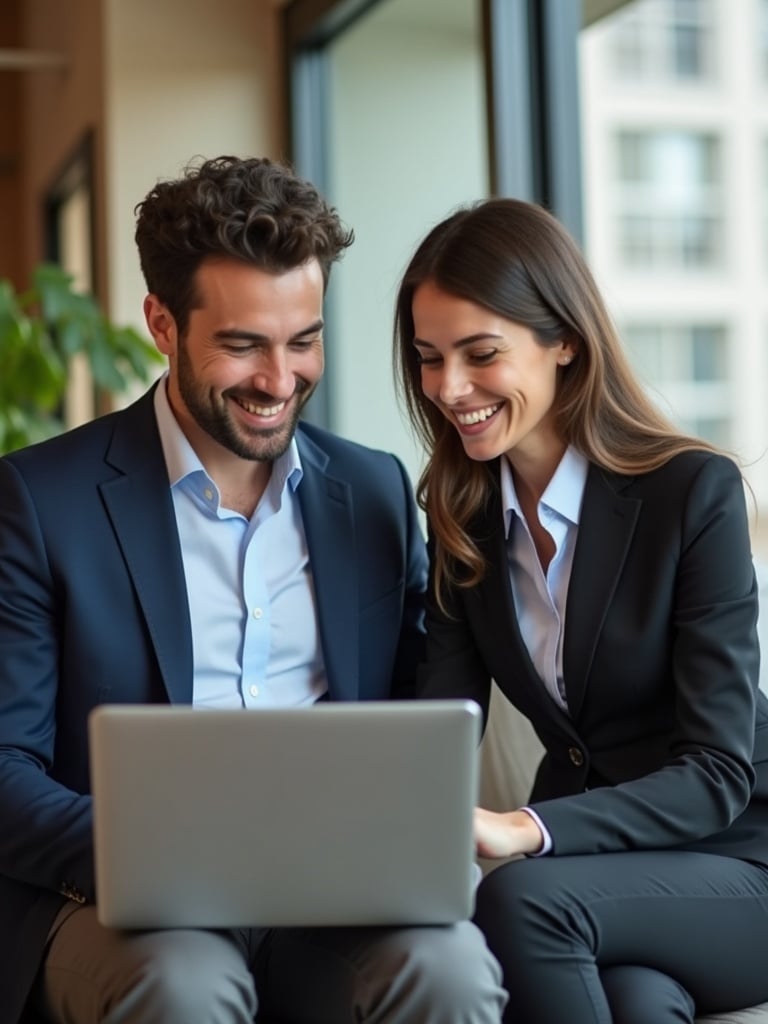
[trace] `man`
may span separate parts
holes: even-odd
[[[0,1023],[16,1024],[26,1004],[58,1024],[246,1024],[258,1011],[294,1023],[365,1021],[385,1024],[487,1024],[498,1021],[505,1000],[496,963],[469,922],[452,928],[117,932],[96,922],[86,730],[88,712],[102,702],[178,702],[210,707],[299,705],[321,700],[381,699],[408,693],[421,647],[425,557],[409,484],[400,463],[297,421],[323,370],[322,299],[331,267],[352,239],[314,188],[272,161],[223,157],[189,169],[180,180],[158,184],[138,207],[137,242],[148,291],[143,310],[155,344],[168,358],[168,374],[133,406],[0,462]]]

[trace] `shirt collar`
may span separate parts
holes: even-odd
[[[216,486],[177,421],[169,403],[167,395],[167,380],[168,374],[166,370],[155,389],[154,405],[158,428],[170,484],[172,488],[194,474],[201,473],[212,486]],[[297,489],[303,475],[303,471],[295,436],[285,453],[274,461],[271,482],[281,492],[287,480],[293,492]]]
[[[572,524],[578,526],[583,495],[586,484],[589,463],[587,459],[570,445],[566,450],[540,500],[539,504],[547,507]],[[511,465],[506,457],[501,458],[500,482],[505,525],[505,535],[509,535],[513,513],[524,519],[515,487]]]

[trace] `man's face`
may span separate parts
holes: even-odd
[[[152,295],[144,303],[148,322],[159,348],[169,356],[168,396],[175,414],[200,459],[217,462],[231,454],[241,459],[263,462],[274,460],[289,447],[302,408],[323,373],[322,307],[323,281],[320,265],[315,260],[283,273],[273,274],[234,260],[214,260],[201,265],[195,279],[199,306],[191,311],[185,337],[177,338],[173,319]],[[160,338],[153,328],[153,315],[163,323]]]

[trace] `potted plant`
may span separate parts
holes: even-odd
[[[73,287],[73,278],[58,266],[45,263],[36,268],[29,290],[17,293],[9,281],[0,279],[0,455],[61,431],[66,427],[61,417],[70,361],[78,352],[85,355],[96,388],[109,393],[123,393],[131,382],[148,380],[152,369],[163,359],[152,344],[133,328],[115,325],[107,318],[94,297],[76,292]]]

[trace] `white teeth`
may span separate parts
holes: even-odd
[[[490,406],[483,409],[473,411],[469,413],[455,413],[457,421],[462,425],[471,425],[484,421],[496,412],[500,407],[501,403],[494,406]]]
[[[277,415],[284,408],[286,403],[282,402],[276,405],[270,407],[255,405],[240,399],[239,404],[250,414],[266,417],[271,417]]]

